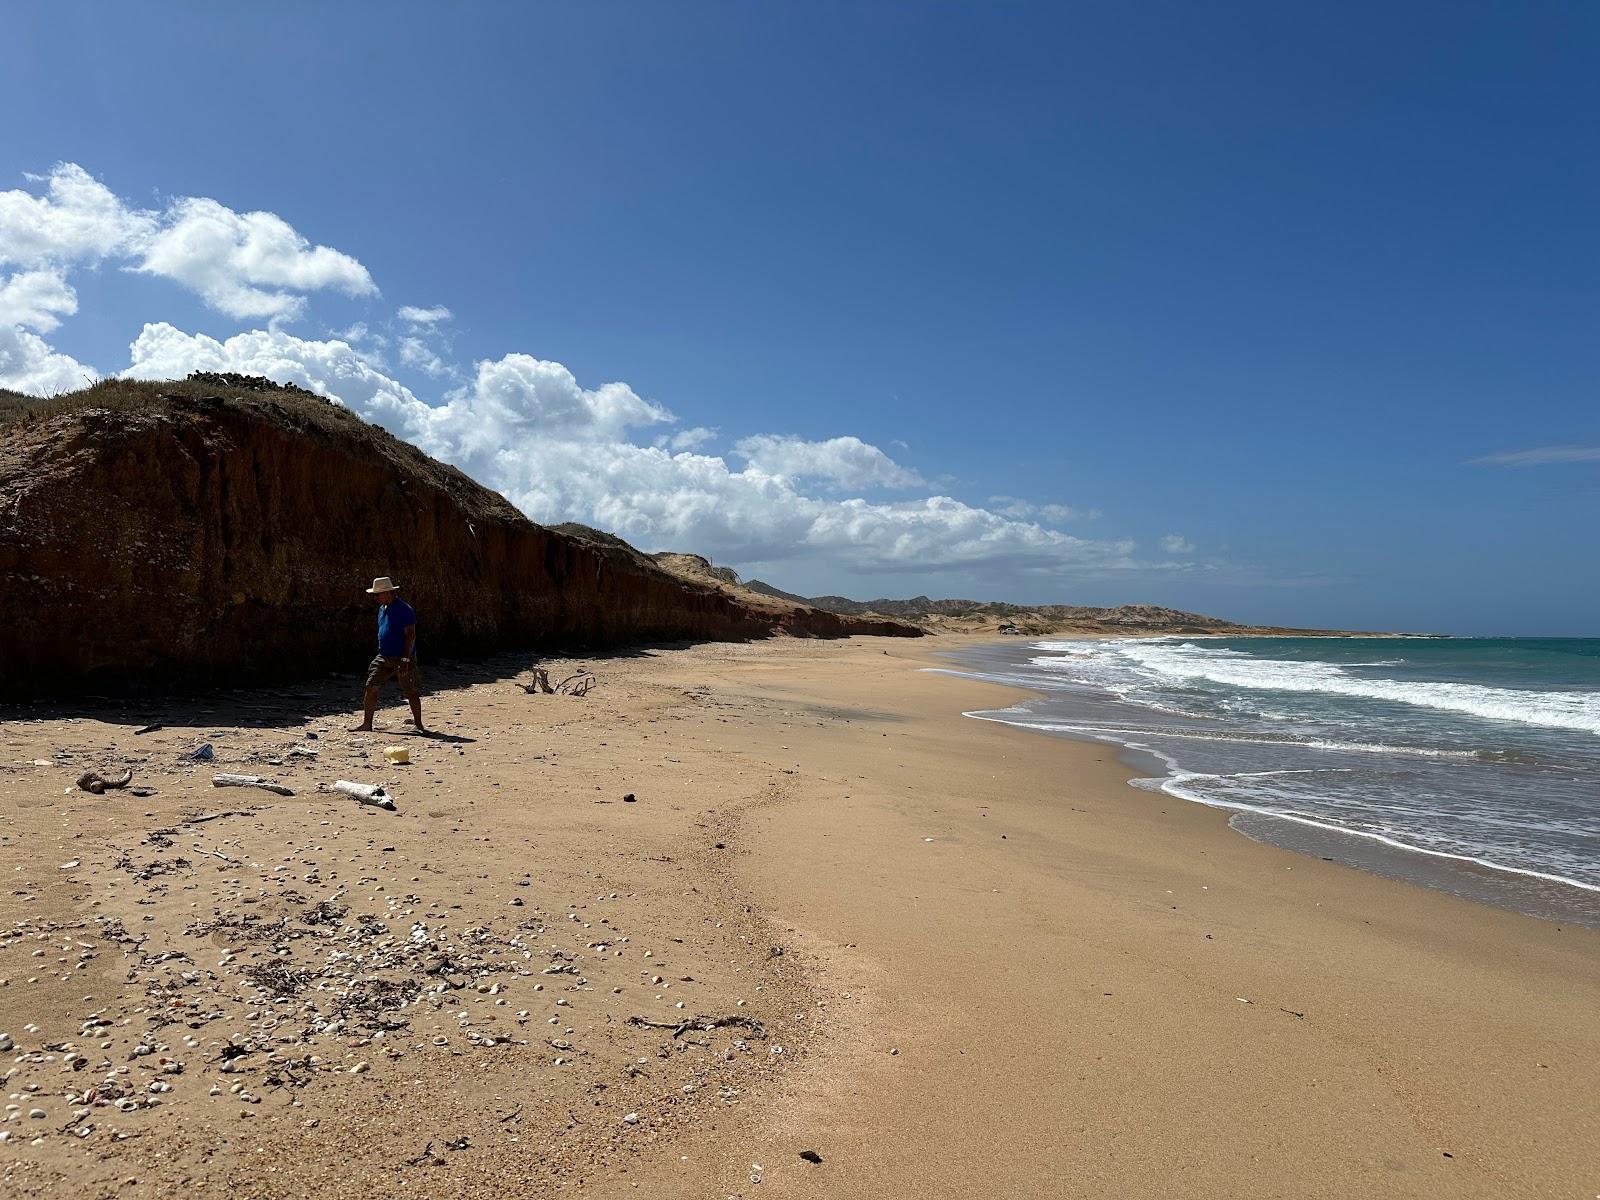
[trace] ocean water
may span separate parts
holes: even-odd
[[[1600,925],[1600,639],[1282,638],[1167,638],[1018,641],[959,652],[957,672],[1026,687],[1037,696],[1011,708],[967,714],[1048,733],[1113,742],[1140,753],[1158,774],[1135,784],[1234,812],[1233,825],[1254,837],[1544,916]]]

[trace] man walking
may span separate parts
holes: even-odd
[[[363,722],[351,731],[371,731],[381,686],[391,678],[397,681],[410,706],[413,723],[418,732],[425,732],[421,715],[420,681],[415,658],[417,631],[417,617],[411,606],[397,596],[398,587],[390,577],[378,577],[366,592],[376,597],[379,605],[377,620],[378,653],[369,666],[365,684]]]

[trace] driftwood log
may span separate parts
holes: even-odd
[[[211,784],[215,787],[247,787],[256,788],[284,796],[294,796],[293,790],[283,785],[278,784],[255,775],[221,773],[213,776]]]

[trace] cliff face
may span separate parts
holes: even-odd
[[[374,575],[394,575],[420,614],[419,655],[470,655],[528,646],[599,647],[659,640],[728,640],[767,636],[779,629],[831,637],[860,631],[917,633],[888,621],[840,622],[835,613],[781,620],[718,588],[671,574],[616,539],[586,539],[532,524],[501,497],[333,404],[301,391],[238,380],[196,380],[178,384],[104,383],[71,397],[35,405],[0,427],[0,692],[11,697],[283,679],[360,666],[374,651],[373,602],[362,591]]]

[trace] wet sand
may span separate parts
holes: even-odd
[[[1261,845],[1229,831],[1222,814],[1132,789],[1112,750],[961,718],[961,710],[1008,702],[1005,689],[923,671],[940,644],[858,640],[698,647],[589,661],[601,682],[588,698],[528,696],[504,679],[515,663],[429,672],[429,717],[452,741],[400,736],[399,697],[389,696],[376,735],[345,734],[356,682],[82,714],[10,712],[0,724],[0,1030],[12,1037],[0,1179],[7,1194],[403,1195],[924,1196],[1590,1196],[1600,1189],[1600,937]],[[154,796],[68,791],[81,770],[127,764]],[[315,789],[337,778],[392,784],[398,809],[388,814]],[[292,787],[294,797],[209,786],[215,771],[259,773]],[[387,765],[388,744],[406,744],[413,766]],[[183,757],[202,740],[216,747],[213,764]]]

